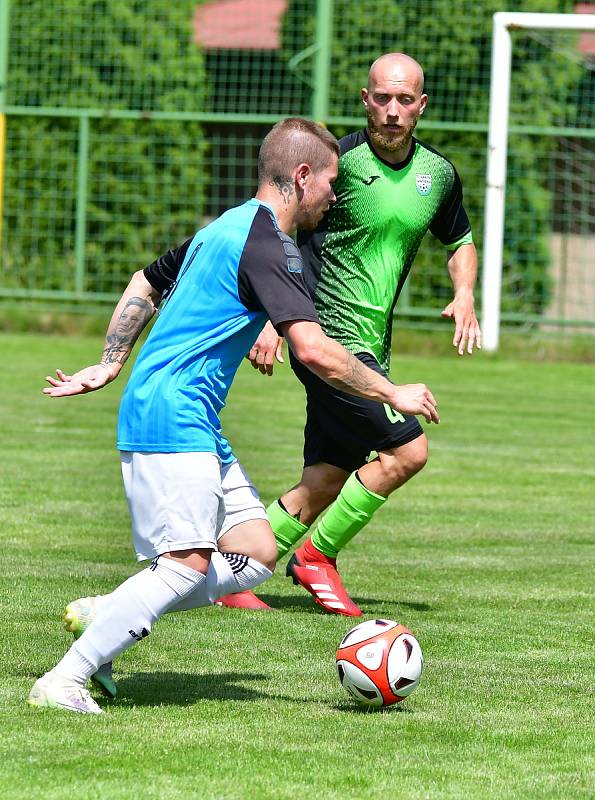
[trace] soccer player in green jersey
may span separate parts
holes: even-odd
[[[315,232],[297,232],[307,280],[324,332],[341,343],[365,364],[383,375],[389,372],[393,310],[424,234],[429,230],[446,246],[448,270],[454,287],[454,297],[441,314],[455,321],[453,344],[460,355],[481,346],[481,332],[473,309],[477,262],[471,229],[462,201],[462,185],[454,167],[445,157],[413,136],[414,129],[427,104],[422,67],[406,54],[394,53],[381,56],[371,66],[367,87],[360,90],[368,121],[367,128],[342,138],[339,176],[334,186],[337,200]],[[329,612],[358,617],[362,613],[345,591],[336,567],[337,555],[396,490],[426,465],[429,443],[416,417],[336,391],[314,376],[291,355],[292,368],[306,389],[307,397],[303,474],[299,482],[266,509],[277,540],[279,558],[289,551],[325,510],[306,542],[293,553],[286,574],[312,594],[316,602]],[[249,354],[250,361],[264,373],[271,374],[275,356],[282,361],[279,339],[271,328],[264,330]],[[251,592],[222,598],[223,605],[251,608],[269,608]],[[378,455],[368,462],[372,450]]]

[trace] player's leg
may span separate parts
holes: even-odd
[[[243,608],[254,610],[272,610],[267,604],[257,598],[250,590],[272,575],[276,564],[276,542],[267,519],[257,518],[233,526],[218,541],[218,551],[212,552],[206,575],[206,581],[202,582],[179,602],[167,609],[167,613],[178,612],[211,605],[218,602],[221,596],[229,594],[229,598],[225,603],[228,607]],[[110,595],[78,599],[68,605],[64,617],[67,629],[78,639],[96,617],[100,607],[107,601]],[[105,695],[112,698],[116,696],[117,689],[112,677],[111,661],[101,667],[91,677]],[[261,515],[265,514],[264,507],[259,502]]]
[[[331,464],[319,462],[304,467],[300,481],[284,494],[267,509],[269,519],[274,518],[275,533],[280,557],[284,555],[309,528],[316,519],[336,498],[349,476],[349,471]],[[276,504],[279,510],[300,524],[299,528],[284,519],[283,514],[276,519],[277,511]],[[296,539],[294,530],[300,534]]]
[[[336,567],[336,560],[339,553],[370,521],[392,491],[400,487],[423,467],[427,450],[425,435],[414,441],[397,448],[380,452],[378,458],[351,474],[337,497],[320,520],[311,536],[293,555],[288,564],[287,574],[314,596],[316,602],[328,611],[349,616],[361,616],[361,611],[351,599],[344,588]]]
[[[379,452],[376,458],[352,473],[333,504],[319,522],[311,537],[313,547],[331,558],[336,558],[338,554],[360,530],[368,524],[375,513],[384,503],[390,494],[405,483],[422,469],[427,459],[427,439],[423,433],[418,438],[401,446]]]
[[[427,439],[422,434],[414,440],[403,445],[379,453],[377,458],[352,473],[346,482],[335,501],[319,521],[311,536],[293,555],[288,565],[287,574],[313,594],[317,603],[332,612],[357,617],[362,613],[345,591],[336,568],[336,560],[339,553],[371,520],[390,494],[401,486],[422,469],[427,457]],[[317,566],[319,573],[326,572],[324,579],[313,571]]]
[[[269,606],[257,598],[251,590],[272,575],[277,559],[277,546],[263,505],[254,486],[239,462],[235,461],[222,470],[222,485],[225,513],[218,540],[218,552],[213,554],[207,575],[206,587],[190,595],[173,610],[185,610],[214,602],[231,607],[249,608],[255,610],[270,610]]]
[[[89,597],[79,598],[68,603],[63,613],[62,618],[65,630],[73,634],[75,639],[79,639],[95,618],[100,606],[109,595],[99,595]],[[117,694],[117,686],[113,677],[112,662],[110,661],[102,665],[90,678],[105,696],[111,699],[115,698]]]
[[[316,416],[310,413],[307,419],[305,435],[305,455],[312,463],[305,467],[299,484],[269,506],[266,511],[277,544],[277,558],[283,557],[307,532],[311,523],[335,498],[349,475],[349,471],[328,464],[318,463],[318,443],[325,437],[319,429]],[[219,604],[229,607],[256,610],[266,610],[270,608],[250,590],[245,590],[239,595],[225,594],[219,598]],[[284,506],[285,499],[290,502],[291,512]]]
[[[371,492],[387,497],[403,485],[421,470],[427,462],[428,456],[428,439],[422,432],[418,437],[404,445],[379,451],[377,457],[364,465],[358,471],[358,475],[363,485]]]
[[[191,453],[161,454],[126,453],[122,455],[122,466],[126,493],[132,518],[134,544],[139,560],[154,558],[151,566],[135,574],[105,598],[92,622],[55,668],[38,680],[31,691],[29,701],[32,705],[61,708],[82,713],[99,713],[100,709],[85,689],[86,682],[101,666],[147,636],[160,616],[206,582],[206,574],[224,513],[219,462],[212,454]]]
[[[309,412],[316,415],[319,434],[314,444],[306,444],[304,450],[306,460],[316,454],[323,463],[330,463],[350,473],[334,501],[328,508],[307,540],[293,555],[288,565],[287,574],[311,593],[318,604],[335,613],[358,616],[362,613],[346,593],[336,569],[337,555],[370,521],[392,491],[402,485],[422,468],[427,458],[427,442],[417,418],[402,415],[377,403],[346,395],[331,388],[312,384],[308,393],[317,399],[315,409],[311,403]],[[299,510],[295,500],[304,501],[297,491],[293,498],[289,493],[281,499],[289,516]],[[379,455],[373,462],[366,463],[365,455],[376,450]],[[370,367],[381,371],[376,363],[366,361]]]
[[[338,423],[335,412],[335,390],[306,368],[290,354],[291,366],[296,376],[304,386],[306,393],[306,422],[304,430],[304,466],[300,481],[266,509],[277,541],[279,558],[285,555],[307,532],[314,521],[336,498],[350,474],[352,466],[352,454],[349,445],[346,453],[343,449],[345,429],[337,427]],[[358,453],[356,466],[362,462],[369,451]]]

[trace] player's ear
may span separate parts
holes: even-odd
[[[295,171],[295,178],[296,182],[300,189],[304,189],[307,183],[308,179],[312,175],[312,170],[310,165],[306,163],[302,163],[298,165]]]
[[[368,89],[364,86],[361,90],[361,95],[362,101],[365,107],[367,108],[368,102]]]
[[[428,95],[424,94],[422,94],[421,98],[419,115],[423,114],[428,102]]]

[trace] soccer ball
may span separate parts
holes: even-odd
[[[341,685],[361,704],[372,707],[386,707],[402,701],[414,691],[420,680],[423,667],[423,656],[419,643],[406,627],[391,620],[377,619],[360,623],[349,631],[341,641],[336,653],[336,664]]]

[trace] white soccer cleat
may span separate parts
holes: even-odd
[[[80,637],[92,622],[96,615],[98,603],[102,598],[102,596],[78,598],[67,605],[62,617],[65,629],[73,634],[76,640]],[[102,665],[90,678],[105,696],[114,699],[117,693],[117,688],[112,675],[112,661]]]
[[[27,700],[28,704],[37,707],[67,710],[75,713],[96,714],[102,714],[102,710],[84,687],[77,683],[61,676],[49,672],[37,680],[31,690]]]
[[[69,603],[66,607],[62,617],[65,629],[73,634],[77,640],[92,622],[96,616],[98,601],[102,596],[90,597],[80,598]]]

